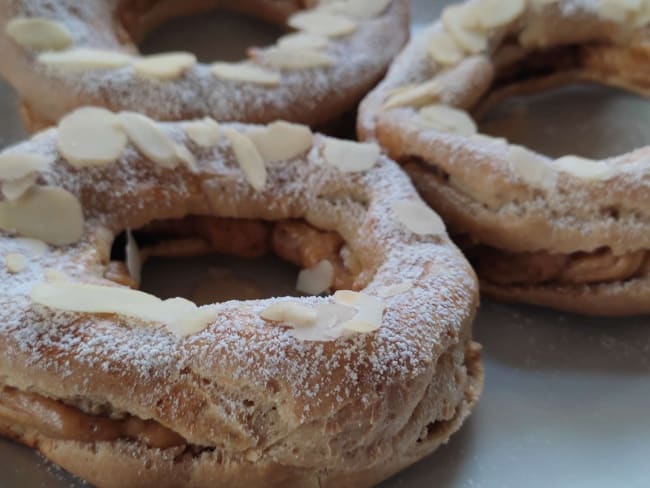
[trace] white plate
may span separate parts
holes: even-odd
[[[485,392],[473,415],[451,442],[426,459],[383,484],[382,488],[405,487],[469,488],[474,487],[609,487],[647,488],[650,484],[650,318],[598,319],[562,314],[533,308],[510,306],[484,301],[475,326],[475,335],[484,346],[486,377]],[[568,131],[576,137],[560,141],[574,151],[594,151],[593,156],[629,149],[631,145],[649,141],[650,104],[605,89],[561,90],[560,94],[535,97],[535,102],[525,111],[516,100],[506,106],[531,129],[523,134],[509,134],[549,153],[565,148],[557,145],[558,136]],[[6,441],[0,441],[0,488],[52,487],[76,487],[82,484],[41,459],[32,451]],[[10,90],[0,87],[0,143],[4,145],[20,138],[22,131]],[[438,14],[444,2],[414,0],[413,28],[425,24]],[[158,269],[158,273],[149,273],[150,291],[173,292],[156,277],[171,270]],[[549,113],[548,106],[571,107],[566,114]],[[244,279],[251,277],[246,267],[236,266],[234,272]],[[292,274],[286,268],[279,268],[286,283]],[[500,115],[497,111],[489,125],[494,131]],[[173,269],[180,264],[166,263]],[[216,263],[223,267],[227,259]]]

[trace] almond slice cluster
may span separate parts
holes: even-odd
[[[13,152],[0,154],[0,181],[2,181],[2,193],[5,199],[12,201],[19,199],[22,196],[36,183],[38,173],[43,172],[48,170],[52,163],[52,159],[37,154],[27,153],[17,153]]]
[[[6,25],[6,33],[13,41],[24,47],[39,50],[57,51],[65,49],[71,45],[73,40],[71,32],[62,24],[56,21],[39,17],[33,17],[31,18],[14,18]]]
[[[260,314],[263,319],[272,322],[282,323],[292,327],[291,334],[299,340],[312,341],[330,341],[351,333],[368,333],[378,330],[381,326],[385,307],[385,303],[379,298],[361,293],[346,290],[336,292],[332,298],[333,302],[320,303],[312,307],[298,302],[288,301],[277,302],[264,309]]]
[[[195,334],[205,329],[216,318],[216,310],[211,306],[198,308],[192,301],[180,298],[162,300],[150,294],[124,287],[95,285],[62,281],[56,281],[49,283],[41,283],[32,288],[31,297],[32,303],[67,312],[115,314],[127,317],[164,324],[167,329],[179,337]]]

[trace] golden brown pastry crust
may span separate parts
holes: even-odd
[[[500,26],[480,32],[486,47],[471,54],[465,51],[456,63],[443,64],[432,55],[434,40],[443,34],[455,39],[448,29],[449,18],[434,23],[411,41],[389,70],[388,76],[361,104],[358,126],[360,138],[379,141],[391,157],[402,164],[425,200],[442,216],[452,232],[481,245],[510,253],[591,254],[606,249],[620,258],[650,250],[650,199],[650,147],[646,147],[603,161],[555,161],[499,139],[473,133],[470,126],[465,134],[449,133],[429,122],[419,107],[431,104],[445,104],[467,112],[477,118],[492,104],[511,94],[530,93],[568,82],[589,81],[617,86],[648,96],[650,83],[647,29],[633,23],[646,22],[647,6],[641,1],[641,9],[622,22],[613,19],[610,11],[600,11],[599,2],[576,2],[569,0],[524,3],[525,8],[513,19]],[[485,293],[504,299],[534,303],[584,313],[621,315],[650,312],[649,276],[645,268],[631,277],[588,284],[551,283],[502,286],[483,277]],[[430,82],[428,93],[405,103],[395,103],[396,95]],[[483,2],[474,0],[453,8],[470,10]],[[584,175],[584,166],[601,174]]]
[[[0,51],[4,54],[0,60],[0,72],[14,87],[22,100],[24,118],[29,129],[36,130],[51,125],[71,110],[86,105],[104,106],[112,110],[135,110],[160,120],[181,120],[210,115],[218,120],[264,123],[279,119],[323,126],[356,107],[359,101],[383,76],[390,61],[409,38],[408,0],[391,0],[387,8],[375,17],[356,19],[357,29],[348,35],[329,38],[328,44],[316,51],[331,58],[330,65],[297,69],[273,68],[265,59],[267,49],[250,48],[249,53],[252,64],[280,75],[279,83],[273,86],[219,78],[213,75],[209,64],[197,63],[182,75],[165,80],[139,76],[131,67],[71,72],[52,70],[37,60],[40,51],[21,46],[8,36],[5,27],[13,19],[24,17],[41,17],[58,22],[70,31],[73,43],[68,49],[87,47],[130,54],[137,53],[136,41],[156,26],[173,17],[220,8],[243,12],[284,26],[291,15],[302,10],[318,8],[317,2],[297,0],[206,0],[141,2],[117,0],[60,1],[53,3],[48,0],[17,0],[0,4]]]
[[[443,231],[435,235],[415,235],[392,212],[394,202],[419,200],[410,182],[394,163],[381,155],[370,170],[343,173],[322,158],[330,139],[315,135],[312,147],[293,160],[267,163],[267,184],[255,191],[243,173],[226,138],[211,147],[198,147],[188,139],[180,123],[159,123],[157,127],[196,156],[196,169],[180,166],[169,170],[146,158],[130,144],[113,164],[75,169],[58,153],[56,128],[9,149],[8,154],[37,153],[55,158],[51,166],[38,173],[38,184],[64,188],[81,201],[85,221],[82,239],[65,247],[46,246],[42,254],[29,254],[24,241],[3,233],[0,239],[0,255],[19,251],[28,256],[25,269],[13,274],[0,265],[0,376],[4,386],[60,401],[88,414],[152,421],[186,440],[185,446],[157,449],[128,437],[94,442],[53,438],[20,422],[3,421],[0,429],[9,436],[40,449],[48,458],[99,486],[286,486],[370,486],[430,453],[458,428],[481,392],[482,378],[478,346],[471,341],[471,325],[478,302],[476,280],[471,268]],[[353,288],[377,296],[386,285],[413,280],[404,292],[383,298],[386,307],[379,330],[326,342],[297,340],[290,328],[263,320],[259,313],[278,299],[216,304],[215,317],[203,331],[180,339],[158,324],[117,315],[64,312],[34,304],[28,295],[53,267],[75,282],[122,286],[105,278],[113,236],[125,229],[142,227],[155,220],[181,218],[188,215],[268,220],[301,219],[320,229],[337,232],[359,264]],[[307,306],[327,302],[329,298],[313,297],[298,299]],[[248,134],[255,127],[234,125],[220,128]]]

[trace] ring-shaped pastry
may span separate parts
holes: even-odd
[[[446,8],[440,19],[413,39],[392,66],[386,79],[362,102],[358,127],[361,139],[375,139],[407,170],[423,198],[439,213],[475,265],[485,293],[505,300],[530,303],[590,314],[617,315],[650,313],[650,146],[600,161],[570,156],[552,159],[501,139],[478,134],[475,121],[493,104],[510,95],[534,92],[565,83],[587,81],[623,88],[647,97],[650,93],[650,52],[647,27],[650,19],[650,2],[543,0],[475,0]]]
[[[71,110],[86,105],[102,106],[114,110],[133,110],[160,120],[183,120],[205,116],[217,119],[253,123],[265,123],[279,119],[321,126],[356,108],[359,101],[383,76],[390,62],[408,38],[408,0],[348,0],[329,2],[302,0],[173,1],[75,0],[14,0],[0,4],[0,73],[13,85],[22,100],[26,124],[32,129],[51,125]],[[249,48],[248,60],[238,63],[199,63],[191,52],[175,52],[144,56],[138,54],[136,43],[149,31],[171,18],[217,8],[228,9],[261,18],[294,31],[267,48]]]
[[[47,458],[100,487],[315,486],[371,486],[431,452],[459,428],[483,387],[478,347],[470,338],[479,288],[472,269],[449,239],[440,218],[421,201],[406,175],[374,146],[313,135],[308,127],[281,122],[265,126],[218,124],[210,119],[161,123],[131,112],[115,114],[100,108],[82,108],[63,118],[59,125],[1,153],[0,257],[0,432],[39,449]],[[181,298],[164,300],[137,290],[139,264],[146,256],[175,254],[180,249],[192,253],[220,251],[249,257],[271,250],[303,267],[297,287],[315,296],[225,302],[201,307]],[[127,229],[126,264],[110,261],[113,236]]]

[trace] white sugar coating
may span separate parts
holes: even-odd
[[[187,119],[209,115],[220,121],[231,120],[254,122],[268,122],[279,119],[310,124],[323,123],[352,108],[349,101],[359,99],[381,76],[408,36],[408,1],[393,0],[389,8],[376,18],[359,20],[355,31],[350,35],[332,39],[319,52],[333,58],[333,65],[310,69],[280,70],[281,84],[277,86],[263,86],[218,78],[213,75],[210,64],[198,63],[180,78],[162,82],[138,76],[132,66],[104,71],[90,71],[72,74],[53,70],[32,61],[30,53],[23,51],[14,53],[25,60],[28,70],[17,71],[0,61],[0,70],[20,92],[27,78],[37,80],[48,103],[40,103],[32,98],[35,92],[30,92],[30,107],[38,112],[38,116],[48,120],[56,120],[76,106],[102,103],[114,110],[134,110],[158,119],[172,120]],[[119,2],[115,0],[89,0],[81,3],[75,0],[19,0],[12,3],[12,15],[38,15],[57,20],[73,34],[73,47],[88,47],[126,51],[132,54],[134,47],[129,44],[121,45],[118,37],[108,25]],[[264,68],[263,64],[255,60],[266,50],[252,49],[253,62]],[[268,1],[267,9],[287,10],[285,2],[278,6]],[[82,22],[76,12],[80,11],[88,23]],[[58,95],[55,100],[49,95],[54,89]]]
[[[176,393],[187,371],[207,381],[263,389],[269,381],[279,384],[297,422],[314,412],[330,413],[341,408],[354,396],[375,394],[376,388],[432,374],[437,358],[449,348],[458,344],[460,330],[473,314],[477,287],[469,266],[447,238],[415,236],[394,222],[389,211],[395,201],[418,198],[407,177],[393,163],[382,156],[376,166],[365,173],[345,174],[323,163],[320,155],[325,138],[315,135],[315,146],[306,161],[283,161],[268,163],[268,184],[262,192],[252,190],[232,156],[226,140],[211,148],[199,148],[188,143],[181,123],[160,125],[172,139],[193,149],[198,164],[195,173],[181,167],[171,171],[141,158],[128,147],[121,159],[111,166],[74,169],[56,155],[56,129],[38,135],[14,149],[57,158],[42,176],[47,185],[60,185],[81,199],[87,223],[85,235],[78,244],[63,248],[48,247],[43,255],[34,255],[28,242],[5,235],[0,238],[0,254],[19,253],[29,256],[29,265],[15,276],[0,268],[0,372],[5,378],[20,377],[30,370],[30,387],[54,397],[66,392],[105,400],[117,411],[131,405],[131,413],[146,418],[157,418],[156,401],[171,397],[173,420],[183,426],[195,420],[184,418],[183,404],[190,399]],[[381,327],[376,332],[345,337],[329,343],[299,341],[288,329],[270,324],[259,316],[262,310],[284,298],[216,304],[214,322],[204,331],[180,340],[164,330],[161,324],[145,324],[126,318],[64,313],[32,306],[28,298],[31,289],[55,269],[69,276],[73,281],[109,285],[102,276],[110,243],[105,226],[114,234],[128,228],[137,228],[154,219],[181,217],[186,214],[209,214],[245,218],[303,218],[318,226],[338,231],[362,262],[364,271],[358,278],[364,293],[376,297],[386,286],[407,280],[413,285],[402,294],[385,299],[386,306]],[[311,306],[331,302],[331,298],[313,297],[294,299]],[[248,131],[256,128],[229,124],[230,129]],[[107,397],[101,382],[118,392]],[[190,442],[199,442],[188,428],[185,434]],[[196,189],[203,187],[205,198],[196,198]],[[155,196],[147,190],[156,187]]]
[[[510,39],[529,23],[542,19],[548,28],[541,37],[552,46],[582,43],[595,38],[617,45],[621,37],[634,26],[615,26],[598,14],[598,1],[561,0],[555,5],[534,8],[531,2],[519,25],[493,30],[488,54],[467,57],[454,67],[443,66],[431,59],[428,52],[431,39],[444,29],[439,20],[417,34],[393,63],[386,78],[363,100],[359,113],[359,128],[363,140],[379,140],[394,158],[405,165],[424,194],[427,188],[436,193],[437,201],[454,202],[455,211],[464,213],[464,228],[452,225],[451,231],[471,234],[483,243],[515,252],[546,250],[556,253],[591,252],[602,246],[610,246],[617,254],[650,248],[650,206],[650,146],[602,161],[615,174],[605,181],[588,180],[563,172],[555,162],[540,154],[536,154],[547,166],[541,169],[557,174],[532,178],[522,174],[520,165],[512,164],[509,156],[511,147],[506,140],[478,134],[466,137],[442,133],[422,125],[416,107],[401,107],[390,110],[381,110],[387,98],[401,87],[421,84],[434,79],[443,85],[440,103],[470,111],[476,107],[476,102],[486,97],[493,81],[495,65],[493,58],[503,39]],[[538,232],[531,234],[530,229],[534,224]],[[639,71],[629,76],[642,76]]]

